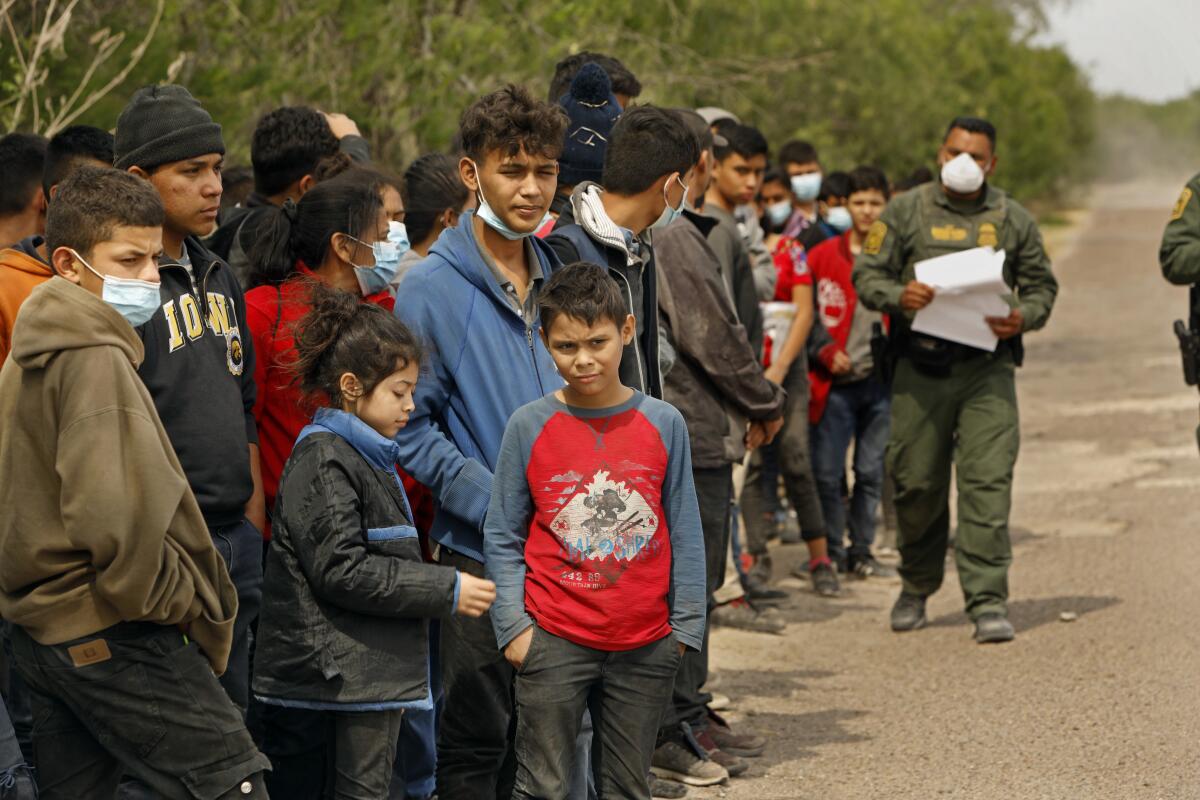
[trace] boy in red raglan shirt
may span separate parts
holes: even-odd
[[[603,266],[580,263],[557,270],[538,295],[543,338],[567,386],[516,411],[505,429],[484,530],[486,575],[498,585],[492,616],[498,644],[517,671],[516,798],[564,797],[572,765],[575,741],[585,707],[590,710],[597,740],[596,787],[600,797],[650,798],[648,774],[660,720],[684,647],[701,650],[704,630],[706,597],[704,548],[684,420],[675,408],[623,385],[618,374],[623,350],[637,329],[619,288]]]

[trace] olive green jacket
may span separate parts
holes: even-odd
[[[1177,201],[1163,235],[1159,256],[1163,276],[1172,283],[1183,285],[1200,283],[1200,173],[1187,183]]]
[[[1031,214],[1001,190],[987,185],[981,198],[964,203],[949,199],[937,181],[920,186],[892,200],[868,233],[851,275],[858,297],[870,309],[896,315],[903,314],[911,321],[912,314],[900,308],[900,298],[906,284],[915,278],[915,263],[930,258],[984,245],[1006,250],[1004,280],[1014,291],[1024,319],[1023,331],[1041,329],[1049,318],[1058,288],[1039,230]]]

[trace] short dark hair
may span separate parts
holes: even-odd
[[[283,207],[269,209],[264,213],[269,215],[255,226],[256,238],[248,253],[250,265],[249,283],[251,287],[262,285],[279,285],[295,272],[297,260],[314,269],[324,262],[333,234],[342,233],[361,239],[367,229],[375,223],[383,206],[382,196],[384,187],[394,184],[382,174],[363,168],[352,168],[331,179],[319,183],[303,195],[298,203],[286,202]]]
[[[459,130],[462,148],[466,155],[478,163],[490,152],[499,150],[506,156],[514,156],[523,149],[528,153],[556,159],[562,151],[568,119],[565,113],[559,106],[537,100],[525,87],[510,84],[505,87],[482,97],[466,109],[460,119]]]
[[[254,180],[252,170],[248,165],[234,165],[232,166],[223,166],[221,173],[222,192],[220,204],[222,209],[228,209],[240,204],[245,201],[254,188]]]
[[[165,210],[159,194],[150,183],[128,172],[110,167],[82,165],[58,185],[55,202],[48,207],[45,238],[47,254],[51,254],[60,247],[68,247],[88,259],[95,245],[110,238],[117,227],[161,227],[165,219]]]
[[[779,167],[770,167],[764,171],[760,187],[760,193],[762,187],[769,183],[779,183],[790,192],[792,191],[789,177]]]
[[[619,286],[606,267],[588,262],[576,262],[556,270],[539,291],[537,299],[543,334],[548,337],[553,321],[560,316],[568,316],[580,320],[590,326],[603,319],[611,320],[620,329],[629,313],[625,299]]]
[[[712,128],[700,114],[689,108],[676,108],[671,110],[676,113],[696,138],[699,151],[697,162],[699,159],[699,155],[712,149],[714,144]]]
[[[968,116],[958,116],[947,127],[944,139],[955,129],[961,129],[973,133],[986,135],[994,152],[996,146],[997,132],[993,124],[983,118]]]
[[[548,102],[557,103],[560,98],[568,92],[572,81],[584,64],[594,62],[606,72],[610,80],[613,94],[626,95],[632,98],[639,96],[643,87],[634,74],[620,61],[614,57],[598,53],[583,51],[566,57],[556,64],[554,75],[551,81]]]
[[[48,202],[51,188],[60,183],[83,161],[90,160],[98,161],[106,165],[112,165],[114,161],[114,136],[109,132],[92,126],[76,125],[65,128],[49,140],[46,150],[42,178],[42,189]]]
[[[35,192],[40,190],[48,140],[41,136],[27,133],[11,133],[0,138],[0,216],[8,216],[21,213],[29,206]]]
[[[732,122],[726,124],[722,121],[717,126],[717,132],[726,139],[727,143],[724,147],[718,146],[713,150],[717,161],[723,161],[735,154],[747,159],[760,155],[766,156],[770,150],[766,139],[758,129],[751,126]]]
[[[251,154],[256,190],[263,195],[270,196],[278,194],[305,175],[313,172],[322,158],[338,153],[339,143],[324,116],[315,109],[304,106],[286,106],[271,111],[259,120],[252,135]]]
[[[650,105],[640,105],[626,110],[613,126],[604,162],[602,181],[605,190],[622,195],[634,195],[646,190],[663,176],[675,172],[684,174],[699,161],[700,150],[696,138],[678,114],[670,110]]]
[[[442,153],[430,153],[417,158],[404,173],[404,186],[403,199],[405,210],[405,224],[411,242],[422,242],[433,230],[436,220],[448,209],[461,210],[468,201],[470,193],[461,179],[456,160]]]
[[[894,189],[898,191],[906,191],[933,180],[933,172],[927,167],[921,166],[916,168],[906,177],[899,180],[895,183]]]
[[[826,201],[830,198],[847,198],[850,191],[850,175],[843,171],[835,171],[824,175],[818,194],[818,200]]]
[[[857,192],[875,190],[880,191],[886,200],[890,198],[890,185],[885,173],[877,167],[867,165],[863,165],[856,168],[849,173],[849,190],[846,197]]]
[[[292,367],[302,391],[312,399],[324,399],[332,406],[341,406],[340,376],[347,372],[354,374],[363,385],[365,394],[369,394],[383,379],[412,363],[420,365],[424,350],[415,335],[389,311],[373,303],[364,303],[354,294],[314,281],[312,286],[311,309],[294,327],[294,336],[297,359]]]
[[[799,164],[820,163],[816,148],[811,143],[801,140],[792,140],[785,143],[781,148],[778,154],[778,161],[781,168],[785,170],[788,164]]]

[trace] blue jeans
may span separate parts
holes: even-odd
[[[233,641],[226,672],[218,680],[244,715],[249,703],[250,671],[252,644],[251,626],[260,613],[263,580],[262,535],[252,523],[245,519],[229,525],[211,527],[210,532],[215,548],[224,560],[237,593],[238,609],[234,625]]]
[[[829,554],[834,561],[843,560],[846,554],[847,505],[843,497],[846,456],[853,440],[854,446],[853,468],[855,481],[849,503],[848,522],[851,560],[869,555],[875,536],[875,518],[882,492],[885,450],[890,428],[890,400],[888,388],[873,377],[851,383],[832,386],[824,413],[813,432],[813,461],[816,484],[826,525]]]

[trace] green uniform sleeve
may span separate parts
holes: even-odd
[[[1184,188],[1176,203],[1164,232],[1159,254],[1160,265],[1165,278],[1173,284],[1186,285],[1200,282],[1200,173],[1192,178]]]
[[[1048,321],[1058,290],[1058,283],[1052,272],[1050,260],[1046,252],[1041,234],[1035,221],[1023,208],[1017,207],[1013,212],[1015,225],[1019,239],[1016,262],[1013,266],[1018,304],[1024,318],[1023,331],[1031,331],[1041,329]]]
[[[869,230],[860,253],[856,258],[852,273],[852,280],[859,299],[867,308],[876,311],[895,314],[901,313],[900,300],[904,287],[903,273],[907,256],[901,234],[907,223],[907,214],[902,213],[899,202],[888,206]]]

